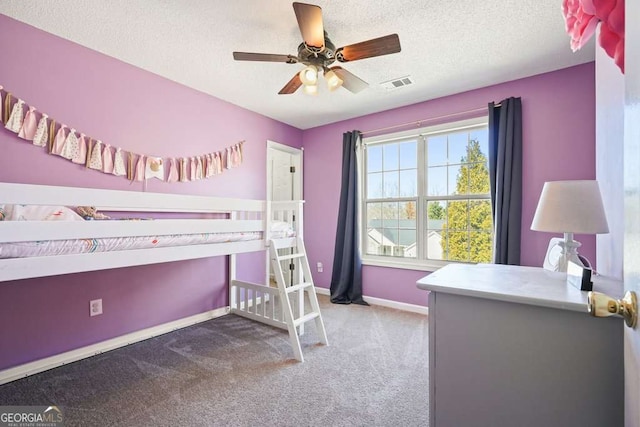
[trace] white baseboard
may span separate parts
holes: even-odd
[[[0,371],[0,385],[57,367],[141,341],[186,327],[222,316],[228,313],[228,306],[216,309],[163,324],[127,334],[94,344],[59,354]]]
[[[375,305],[382,306],[425,315],[428,315],[428,307],[412,304],[400,302],[379,298],[364,295],[364,297],[368,303]],[[315,288],[317,294],[330,295],[330,290],[326,288],[316,286]]]

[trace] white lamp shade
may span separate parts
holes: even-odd
[[[591,180],[577,180],[573,181],[554,181],[545,183],[537,207],[532,224],[531,229],[537,231],[563,233],[592,234],[606,233],[609,231],[600,191],[597,181]]]
[[[316,85],[305,85],[303,89],[306,94],[311,95],[317,95],[318,93],[318,86]]]
[[[310,65],[301,70],[299,74],[301,80],[304,85],[315,85],[318,80],[318,74],[317,70],[315,66]]]
[[[334,71],[330,70],[326,72],[325,72],[324,76],[327,81],[327,84],[330,91],[333,91],[339,88],[343,83],[343,81]]]

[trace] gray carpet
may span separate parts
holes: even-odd
[[[233,315],[222,317],[0,386],[0,405],[58,405],[63,409],[67,426],[384,426],[426,426],[428,422],[428,329],[426,316],[376,306],[334,305],[329,303],[327,297],[319,296],[330,346],[318,345],[313,322],[307,323],[307,332],[302,338],[305,363],[295,362],[286,332]]]

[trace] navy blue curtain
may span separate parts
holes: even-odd
[[[499,264],[520,265],[520,257],[522,198],[522,114],[521,99],[512,97],[501,101],[498,105],[489,102],[489,163],[491,198],[494,229],[494,263]]]
[[[363,300],[362,291],[362,266],[360,254],[358,248],[358,179],[356,151],[361,138],[361,133],[357,131],[343,133],[342,179],[339,210],[335,244],[335,250],[330,290],[331,296],[331,302],[339,304],[348,304],[352,303],[364,305],[369,305]]]

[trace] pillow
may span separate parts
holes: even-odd
[[[270,226],[271,237],[275,238],[294,237],[295,235],[295,231],[288,223],[283,221],[273,220]]]
[[[9,221],[28,221],[32,220],[41,221],[84,221],[84,219],[72,210],[63,206],[51,206],[29,205],[0,205],[0,220]]]

